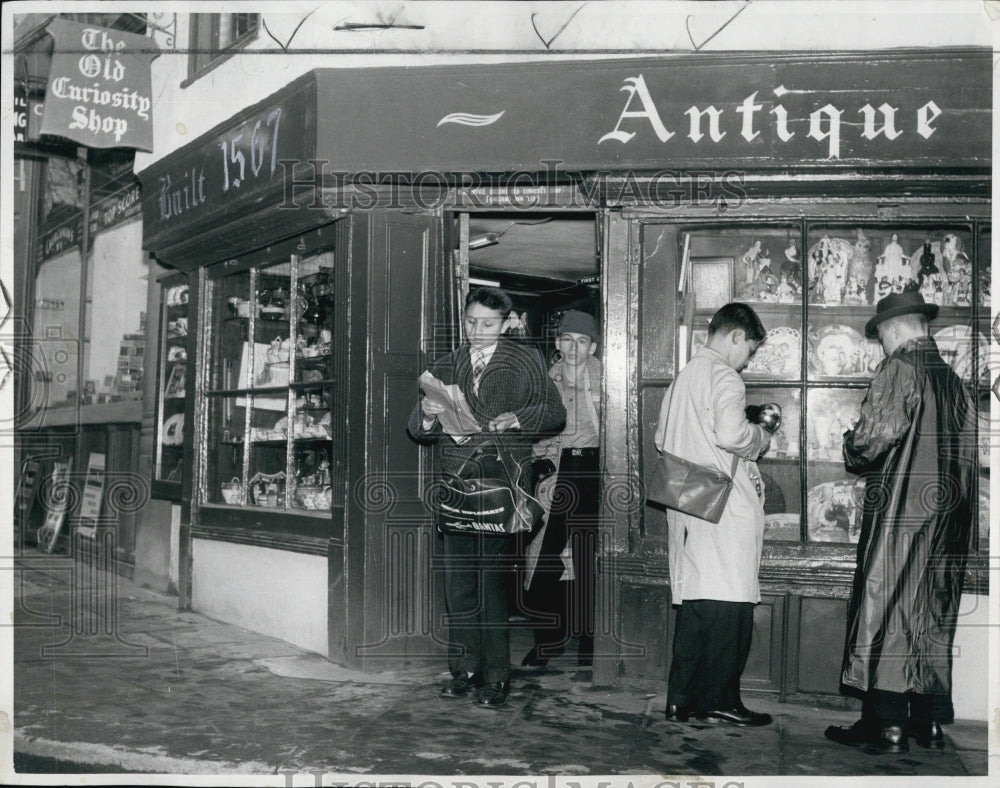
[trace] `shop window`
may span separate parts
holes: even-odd
[[[193,78],[247,44],[256,37],[259,27],[259,14],[237,13],[235,14],[191,14],[189,74],[189,79]]]
[[[340,462],[333,454],[334,426],[331,419],[334,401],[333,288],[334,254],[329,249],[293,255],[209,280],[208,300],[211,339],[206,371],[207,453],[214,459],[205,466],[199,501],[206,507],[237,507],[299,515],[330,516],[333,467]]]
[[[988,353],[990,229],[963,222],[833,223],[814,221],[802,223],[677,227],[676,254],[682,273],[677,289],[681,294],[677,353],[679,369],[706,341],[709,319],[720,306],[732,300],[751,303],[767,330],[766,339],[743,372],[749,409],[771,401],[783,408],[783,424],[758,464],[765,482],[765,540],[816,543],[856,543],[860,532],[864,489],[864,479],[845,470],[842,435],[856,422],[868,384],[884,356],[879,342],[865,338],[864,327],[882,296],[908,288],[919,288],[926,301],[940,305],[939,315],[931,324],[931,336],[979,406],[979,482],[978,486],[979,544],[985,546],[988,534],[990,424],[988,417],[990,382],[997,375]],[[662,232],[658,225],[645,231],[650,237]],[[658,410],[659,399],[653,396],[647,406]]]

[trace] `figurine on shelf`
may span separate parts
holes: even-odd
[[[971,262],[963,250],[962,239],[955,234],[949,233],[944,235],[942,246],[942,266],[950,283],[950,304],[957,306],[971,306],[972,302],[972,269]]]
[[[791,263],[800,264],[799,249],[798,251],[797,242],[794,238],[789,240],[789,246],[784,251],[786,261]]]
[[[786,273],[782,271],[777,288],[775,292],[778,302],[783,303],[790,303],[794,301],[796,297],[796,291],[790,283]]]
[[[919,291],[926,303],[934,303],[940,306],[944,304],[944,280],[940,271],[935,263],[935,256],[932,250],[930,240],[924,242],[923,252],[920,258],[920,267],[918,274]]]
[[[849,241],[824,235],[810,250],[808,258],[809,272],[809,286],[817,303],[836,304],[842,303],[847,282],[848,266],[853,253],[853,248]]]
[[[748,249],[741,258],[741,265],[740,274],[737,279],[736,284],[737,294],[741,297],[745,297],[751,294],[758,271],[758,260],[761,250],[761,241],[757,240]]]
[[[887,276],[882,276],[878,281],[876,287],[876,301],[880,300],[892,293],[892,286]]]
[[[887,279],[891,287],[891,292],[903,292],[909,282],[914,279],[911,258],[905,254],[898,240],[898,234],[893,233],[882,254],[877,260],[875,268],[875,276],[880,284],[883,279]]]
[[[872,274],[872,265],[869,254],[870,242],[859,227],[857,231],[857,238],[854,244],[852,257],[848,265],[847,281],[843,300],[844,304],[868,304],[868,284]]]

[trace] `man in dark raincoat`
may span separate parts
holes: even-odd
[[[923,747],[943,746],[940,724],[951,721],[951,652],[972,525],[971,497],[975,454],[975,413],[963,383],[941,356],[926,327],[939,310],[915,292],[904,292],[883,298],[865,329],[868,337],[878,336],[887,356],[876,372],[862,405],[859,422],[844,435],[844,458],[849,470],[867,475],[863,518],[851,599],[841,681],[843,691],[863,697],[862,719],[850,727],[829,726],[825,736],[842,744],[858,746],[870,753],[907,751],[910,735]]]

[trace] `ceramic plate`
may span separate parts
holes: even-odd
[[[178,413],[170,417],[164,422],[163,427],[161,440],[162,444],[170,446],[183,444],[183,435],[184,413]]]
[[[843,433],[850,429],[860,416],[860,408],[863,392],[852,390],[830,389],[820,389],[809,392],[809,401],[807,431],[807,455],[810,459],[837,462],[843,462]]]
[[[766,375],[770,377],[798,378],[801,361],[801,335],[798,330],[784,325],[767,331],[766,337],[744,370],[746,374]]]
[[[973,363],[971,338],[972,330],[969,326],[961,326],[957,325],[947,327],[934,333],[933,337],[943,358],[963,381],[967,381],[971,379]],[[988,360],[988,346],[984,337],[977,332],[977,342],[981,368],[981,378],[988,382],[989,375]]]
[[[808,493],[808,526],[809,540],[813,542],[858,542],[861,520],[861,504],[864,492],[864,481],[860,479],[855,481],[842,481],[822,483],[813,487]]]
[[[984,485],[981,480],[979,496],[979,531],[980,547],[988,546],[989,540],[990,512],[990,498],[988,486]]]
[[[877,365],[877,360],[873,366],[869,357],[874,352],[862,335],[850,325],[832,324],[823,326],[810,334],[809,351],[809,368],[812,375],[823,377],[854,376],[867,373]]]
[[[769,540],[783,540],[800,541],[800,515],[796,513],[776,513],[765,516],[765,522],[764,539]]]

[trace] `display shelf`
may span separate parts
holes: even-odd
[[[190,287],[186,275],[174,274],[160,279],[160,301],[156,363],[157,389],[154,443],[155,447],[151,491],[155,497],[179,500],[183,492],[183,472],[190,418],[187,415],[190,376],[188,370],[190,336],[192,331],[191,319]]]
[[[214,447],[230,447],[232,451],[215,453],[216,462],[207,467],[200,495],[201,503],[211,507],[222,503],[236,511],[263,511],[300,516],[315,516],[330,512],[329,493],[294,496],[301,479],[318,480],[325,471],[328,485],[333,438],[329,433],[307,434],[330,422],[335,382],[333,378],[332,309],[313,306],[310,293],[319,283],[327,283],[333,254],[324,251],[312,256],[292,256],[232,273],[222,270],[212,278],[207,319],[214,324],[208,357],[204,360],[207,383],[204,397],[209,406],[206,435],[210,454]],[[251,373],[257,385],[247,386]]]

